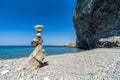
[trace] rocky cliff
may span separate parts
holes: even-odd
[[[120,46],[120,0],[77,0],[77,2],[73,17],[74,25],[76,30],[77,38],[76,43],[78,48],[86,49],[90,49],[98,47],[116,47]]]

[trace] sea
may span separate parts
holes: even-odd
[[[34,47],[30,46],[0,46],[0,59],[3,59],[1,60],[6,59],[11,59],[20,58],[27,57],[31,54],[34,49]],[[51,55],[55,55],[64,54],[71,53],[80,52],[81,50],[77,48],[73,47],[69,47],[59,46],[43,46],[43,47],[47,53],[47,56]]]

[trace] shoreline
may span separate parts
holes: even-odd
[[[28,64],[28,59],[27,57],[16,59],[0,60],[0,80],[90,80],[88,79],[93,80],[119,80],[120,78],[120,50],[118,49],[114,49],[100,48],[102,49],[97,49],[85,51],[74,53],[65,54],[55,55],[51,55],[46,57],[44,61],[44,65],[42,68],[35,70],[31,70],[25,69]],[[4,72],[5,71],[7,72]]]
[[[11,59],[13,59],[18,58],[16,59],[20,58],[27,57],[33,52],[34,48],[35,47],[29,46],[17,46],[19,47],[13,46],[8,46],[10,47],[7,46],[3,46],[5,47],[0,47],[0,51],[1,49],[0,54],[0,60]],[[78,52],[81,50],[74,47],[70,47],[56,46],[45,46],[43,47],[47,53],[47,55],[61,54],[62,52],[62,54],[67,53],[65,54],[70,53]]]

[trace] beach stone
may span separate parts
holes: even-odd
[[[41,33],[44,26],[42,25],[37,25],[34,27],[37,32],[37,33]]]
[[[1,72],[2,75],[6,74],[10,72],[10,70],[5,70]]]
[[[38,32],[37,37],[41,37],[41,33],[39,33]]]
[[[33,28],[37,29],[41,29],[45,26],[41,25],[37,25]]]
[[[29,60],[28,70],[29,69],[33,69],[31,70],[36,69],[42,67],[42,62],[39,62],[37,59],[33,58]]]
[[[4,68],[4,66],[0,66],[0,68]]]
[[[42,29],[36,29],[37,33],[42,33]]]
[[[40,52],[41,52],[42,48],[42,47],[43,46],[39,45],[36,47],[35,48],[32,53],[29,57],[29,59],[30,61],[33,57],[34,59],[36,55]]]
[[[31,43],[31,45],[35,47],[43,42],[43,40],[44,39],[40,38],[37,37],[33,39]]]
[[[19,78],[19,80],[26,80],[23,78]]]
[[[37,32],[37,33],[41,33],[43,28],[45,27],[42,25],[37,25],[34,27]]]
[[[48,77],[43,78],[43,80],[50,80],[49,76],[46,76]]]
[[[29,57],[29,61],[30,60],[34,58],[38,60],[40,62],[42,62],[46,55],[46,53],[44,49],[43,50],[41,45],[39,45],[36,47],[35,48],[33,52]]]
[[[42,53],[44,52],[39,52],[35,57],[38,61],[42,62],[44,59],[46,55],[47,54]]]

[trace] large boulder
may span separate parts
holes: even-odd
[[[77,37],[76,44],[77,42],[77,47],[83,49],[90,49],[94,48],[99,47],[99,46],[101,43],[101,42],[100,42],[103,37],[103,39],[114,38],[111,42],[108,40],[109,41],[103,40],[102,39],[102,43],[106,42],[105,43],[107,42],[112,44],[113,43],[117,45],[118,47],[120,43],[120,0],[77,0],[77,4],[75,9],[73,17],[74,24],[76,31]],[[114,37],[115,36],[117,37]]]

